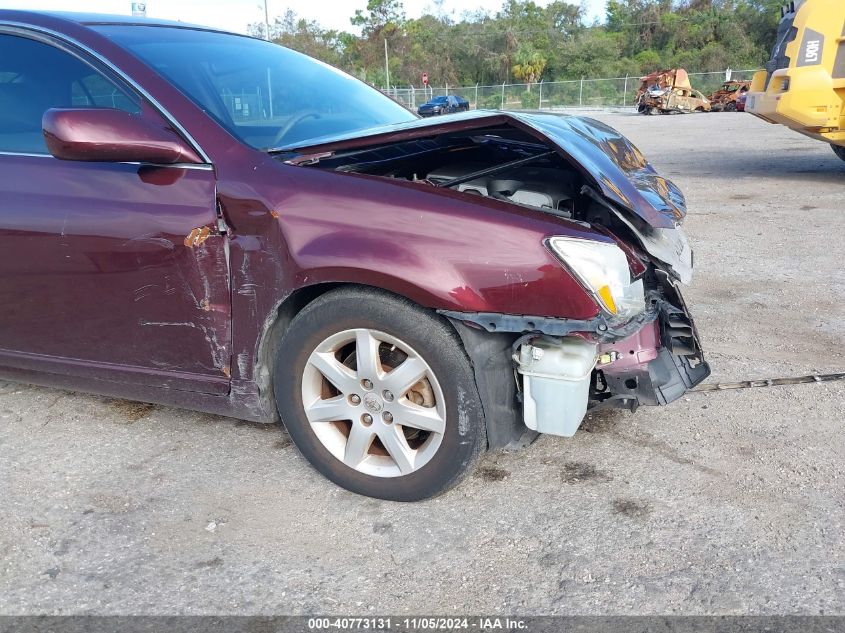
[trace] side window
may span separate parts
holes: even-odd
[[[0,34],[0,152],[13,152],[47,154],[47,148],[42,133],[42,118],[47,109],[62,107],[108,107],[136,113],[140,111],[139,102],[125,90],[74,55],[48,44],[20,36]]]
[[[99,107],[114,108],[138,113],[138,106],[127,94],[99,73],[92,71],[91,73],[73,82],[71,86],[73,105],[81,107]]]

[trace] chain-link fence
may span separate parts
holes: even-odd
[[[567,108],[622,107],[634,105],[641,77],[628,77],[572,80],[529,84],[505,84],[490,86],[449,86],[437,87],[393,86],[383,91],[410,109],[415,110],[423,103],[437,96],[456,95],[468,100],[472,109],[502,109],[506,110]],[[750,80],[755,70],[739,70],[727,69],[723,71],[700,73],[688,73],[692,87],[708,96],[728,80]]]

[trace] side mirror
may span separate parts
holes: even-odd
[[[139,162],[159,164],[192,163],[203,163],[202,159],[176,134],[147,120],[141,116],[116,109],[104,108],[59,108],[47,110],[42,119],[42,128],[48,149],[53,156],[59,159],[78,161]]]

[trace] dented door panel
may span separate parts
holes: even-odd
[[[155,386],[197,390],[206,393],[225,393],[228,389],[231,338],[229,284],[226,239],[216,230],[215,181],[211,168],[158,167],[123,164],[63,162],[47,156],[6,156],[0,157],[0,265],[0,301],[5,307],[0,314],[0,354],[3,364]]]

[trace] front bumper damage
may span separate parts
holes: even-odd
[[[614,323],[603,316],[587,321],[484,313],[442,312],[456,327],[473,364],[488,423],[488,443],[491,449],[526,445],[540,432],[570,437],[576,432],[588,408],[613,407],[634,410],[641,405],[665,405],[677,399],[709,376],[710,368],[704,359],[697,330],[675,280],[659,268],[653,271],[653,283],[647,295],[647,310],[626,323]]]

